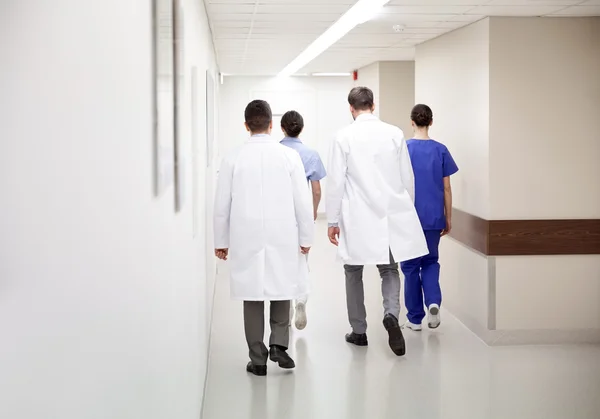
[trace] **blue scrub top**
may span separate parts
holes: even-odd
[[[326,175],[326,171],[318,152],[305,145],[302,141],[297,138],[287,137],[281,141],[281,144],[296,150],[300,155],[305,170],[305,174],[308,181],[321,181]]]
[[[415,206],[424,230],[444,230],[446,226],[444,207],[444,187],[443,178],[455,174],[458,168],[449,151],[443,144],[433,140],[420,140],[410,139],[407,143],[415,178]]]

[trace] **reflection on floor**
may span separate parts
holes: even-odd
[[[600,419],[600,346],[512,347],[489,348],[447,312],[442,311],[442,326],[435,331],[406,332],[407,355],[398,359],[387,347],[386,334],[381,323],[382,312],[379,280],[375,269],[365,270],[365,290],[369,322],[369,348],[352,347],[344,342],[344,335],[349,329],[346,315],[343,270],[335,261],[335,250],[325,242],[325,224],[317,225],[318,241],[310,256],[313,291],[308,304],[308,327],[303,331],[293,330],[289,350],[298,367],[291,373],[279,369],[271,362],[266,379],[246,374],[247,352],[243,331],[241,303],[230,300],[228,282],[223,266],[217,286],[208,381],[205,398],[204,419],[366,419],[406,418],[411,419],[538,419]]]

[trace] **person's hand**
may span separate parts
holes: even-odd
[[[328,230],[328,237],[330,241],[333,245],[338,246],[339,244],[340,227],[329,227]]]
[[[318,214],[316,210],[314,212],[314,221],[316,221],[318,216]]]
[[[229,249],[225,248],[223,249],[215,249],[215,256],[219,259],[223,260],[227,260],[228,256]]]
[[[452,226],[451,219],[447,218],[446,221],[446,228],[442,231],[441,235],[442,237],[449,234],[451,232],[452,228]]]
[[[305,255],[307,255],[310,251],[311,248],[309,247],[302,247],[301,245],[300,250],[301,248],[301,253]]]

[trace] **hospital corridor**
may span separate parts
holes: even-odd
[[[600,0],[0,0],[0,419],[600,419]]]
[[[401,417],[414,418],[548,418],[593,417],[600,412],[600,402],[597,395],[600,387],[600,348],[596,346],[512,346],[490,347],[473,334],[450,313],[444,311],[442,325],[436,331],[406,332],[407,355],[399,359],[388,349],[386,332],[381,323],[381,305],[380,282],[376,269],[367,270],[364,280],[369,328],[369,348],[354,347],[344,342],[346,323],[343,271],[334,262],[335,250],[325,238],[325,222],[318,222],[317,229],[320,233],[310,263],[313,289],[307,305],[308,325],[303,331],[292,330],[290,348],[298,367],[292,372],[277,368],[276,364],[269,362],[267,379],[248,375],[242,369],[247,357],[244,340],[241,305],[230,302],[226,272],[220,270],[215,297],[209,367],[203,414],[205,419],[228,418],[341,418],[356,419],[370,417],[385,419]]]

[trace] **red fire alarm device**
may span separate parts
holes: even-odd
[[[355,82],[358,78],[358,72],[359,71],[355,70],[353,72],[353,79]]]

